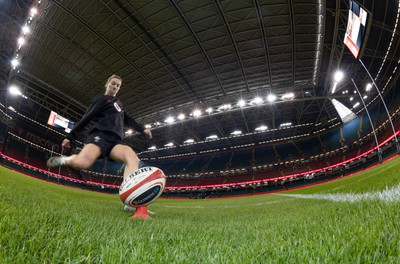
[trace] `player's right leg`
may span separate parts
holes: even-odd
[[[78,169],[85,169],[90,168],[101,154],[101,150],[100,147],[92,143],[90,143],[85,145],[79,153],[79,154],[72,155],[68,157],[64,156],[59,156],[50,158],[47,162],[47,166],[50,167],[65,166],[69,166]]]

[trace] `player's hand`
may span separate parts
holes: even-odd
[[[63,149],[69,149],[71,147],[70,144],[70,140],[66,139],[64,139],[61,145]]]
[[[152,139],[152,134],[150,130],[151,129],[145,129],[143,132],[148,139]]]

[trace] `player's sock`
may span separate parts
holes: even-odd
[[[65,162],[71,157],[63,156],[57,156],[53,157],[52,156],[49,160],[48,158],[47,165],[49,167],[54,167],[63,166],[67,163]]]

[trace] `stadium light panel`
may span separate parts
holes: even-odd
[[[260,97],[255,97],[250,103],[255,105],[259,105],[263,103],[263,99]]]
[[[31,7],[30,14],[32,17],[36,15],[37,15],[38,11],[37,8],[33,7],[32,9]]]
[[[288,122],[280,124],[280,127],[287,127],[292,125],[292,123],[291,122]]]
[[[184,120],[185,119],[185,115],[181,113],[181,114],[178,115],[178,119],[180,120]]]
[[[23,37],[19,37],[18,39],[18,43],[20,47],[21,46],[25,44],[25,39]]]
[[[366,96],[365,94],[363,97],[364,100],[368,98],[367,94]]]
[[[243,100],[239,100],[237,104],[239,107],[244,107],[246,104],[247,103]]]
[[[369,82],[366,86],[366,91],[369,92],[371,90],[372,86],[371,82],[370,84]]]
[[[172,147],[175,145],[171,142],[168,143],[163,146],[168,147]]]
[[[254,130],[257,131],[264,131],[268,129],[268,127],[263,125],[262,125],[258,127]]]
[[[194,143],[194,140],[192,139],[188,139],[184,141],[185,144]]]
[[[19,61],[15,58],[11,61],[11,64],[14,69],[19,65]]]
[[[201,114],[201,110],[197,109],[193,111],[192,114],[195,118],[200,117],[202,113]]]
[[[218,136],[216,135],[211,135],[207,137],[206,136],[206,140],[214,139],[218,139]]]
[[[171,116],[170,116],[165,119],[165,123],[170,124],[171,124],[176,120]]]
[[[22,28],[22,33],[24,34],[28,34],[30,32],[30,28],[26,25],[25,24]]]
[[[157,149],[156,146],[152,146],[147,149],[151,150],[156,150]]]
[[[344,75],[342,71],[337,71],[336,73],[335,71],[334,77],[334,81],[339,83],[343,79]]]
[[[221,106],[218,108],[218,110],[223,111],[229,110],[231,108],[231,104],[225,104]]]
[[[209,114],[211,114],[213,111],[214,110],[210,107],[206,109],[206,112]]]
[[[282,99],[286,100],[290,100],[294,98],[294,93],[290,92],[291,93],[287,93],[283,95],[282,94]]]
[[[242,131],[238,130],[236,130],[232,132],[231,135],[238,135],[242,134]]]
[[[20,90],[17,86],[13,85],[9,87],[9,90],[10,94],[14,95],[15,96],[21,96],[22,94]]]
[[[267,101],[270,102],[274,102],[277,98],[277,96],[273,94],[269,94],[267,97]]]

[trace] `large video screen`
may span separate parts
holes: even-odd
[[[349,5],[349,9],[348,22],[344,40],[345,45],[349,48],[355,58],[357,59],[361,57],[362,53],[363,44],[365,44],[366,38],[369,28],[371,18],[371,14],[366,11],[363,7],[354,0],[350,0]]]
[[[62,130],[68,133],[69,133],[74,126],[74,122],[72,122],[66,118],[63,117],[57,114],[56,112],[52,111],[51,112],[49,116],[48,123],[48,124],[54,127]]]

